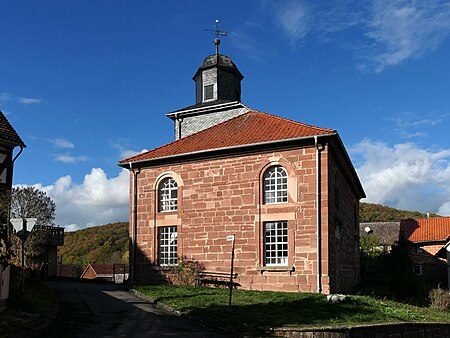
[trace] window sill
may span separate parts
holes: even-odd
[[[295,271],[295,267],[293,266],[260,266],[256,267],[257,272],[258,271],[264,272],[262,271],[277,272],[291,272]]]
[[[154,269],[154,270],[159,271],[172,271],[176,266],[177,268],[178,264],[176,265],[172,265],[156,266]]]

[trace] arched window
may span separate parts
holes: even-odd
[[[178,193],[178,188],[177,183],[172,177],[168,177],[161,181],[159,188],[159,211],[163,212],[170,211],[176,211],[178,205],[177,201]]]
[[[280,166],[271,166],[264,174],[264,204],[285,203],[288,201],[287,194],[287,170]]]

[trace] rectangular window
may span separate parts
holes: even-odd
[[[414,274],[418,275],[419,276],[423,275],[422,274],[422,265],[418,264],[414,265],[413,266],[413,270]]]
[[[177,250],[177,226],[170,226],[168,227],[161,227],[158,229],[159,233],[158,235],[159,243],[159,265],[164,266],[168,266],[177,265],[178,261]]]
[[[268,222],[264,223],[265,235],[265,265],[268,266],[288,266],[288,232],[287,221],[279,221],[277,222]]]
[[[206,85],[204,88],[204,100],[212,100],[214,97],[214,85]]]

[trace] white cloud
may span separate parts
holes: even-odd
[[[0,93],[0,101],[7,101],[11,98],[11,94],[7,93]]]
[[[73,156],[69,154],[56,154],[58,155],[54,155],[55,162],[56,161],[62,162],[68,164],[87,161],[90,159],[86,156]]]
[[[427,1],[419,0],[408,1],[402,0],[374,0],[370,19],[367,23],[368,30],[366,34],[374,43],[366,56],[368,63],[362,66],[372,68],[377,72],[381,72],[385,67],[399,64],[407,59],[421,57],[426,51],[433,50],[450,34],[450,3],[437,0],[431,0]]]
[[[294,46],[308,35],[315,37],[320,42],[331,42],[353,50],[358,61],[357,68],[366,71],[382,72],[386,67],[397,65],[407,60],[420,58],[427,52],[436,49],[442,41],[450,35],[450,2],[438,0],[373,0],[369,1],[341,0],[322,2],[312,2],[288,0],[276,2],[262,2],[265,11],[274,18],[291,45]],[[341,34],[350,28],[355,28],[348,34]]]
[[[450,149],[437,150],[420,148],[413,143],[405,143],[397,144],[391,147],[384,143],[365,140],[349,150],[352,154],[361,157],[362,161],[357,170],[366,192],[368,202],[384,204],[403,209],[427,212],[435,212],[450,216]]]
[[[31,104],[36,104],[41,102],[43,100],[39,98],[29,98],[21,97],[17,100],[21,103],[26,105]]]
[[[135,155],[143,153],[149,151],[146,149],[145,148],[140,151],[132,150],[134,149],[129,149],[125,147],[118,143],[117,143],[113,145],[113,147],[119,150],[119,156],[120,160],[125,159],[126,159]]]
[[[40,183],[34,186],[45,191],[54,201],[56,205],[56,218],[55,223],[66,228],[67,231],[77,230],[82,228],[120,221],[127,221],[129,216],[129,172],[124,169],[115,177],[108,178],[105,172],[100,168],[93,168],[89,174],[85,175],[83,182],[80,184],[73,183],[71,176],[65,176],[58,179],[54,184],[47,186],[42,186]]]
[[[56,139],[50,139],[49,142],[51,142],[55,148],[59,148],[72,149],[74,148],[74,144],[71,142],[63,138],[58,138]]]
[[[426,114],[418,114],[411,112],[404,112],[395,117],[391,117],[387,118],[393,128],[393,130],[396,134],[405,139],[410,139],[419,137],[423,137],[428,135],[428,131],[432,131],[433,127],[442,123],[447,119],[449,114],[444,114],[438,115],[430,113]]]
[[[298,41],[304,38],[309,31],[309,13],[308,9],[303,1],[299,1],[289,0],[291,1],[279,2],[274,3],[273,7],[276,21],[281,27],[291,46],[295,47]]]

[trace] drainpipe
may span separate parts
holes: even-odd
[[[322,247],[321,228],[321,185],[320,179],[321,175],[320,156],[320,151],[318,141],[318,136],[314,136],[315,147],[316,151],[316,213],[317,235],[317,289],[318,293],[322,293],[322,255],[321,251]]]
[[[176,140],[180,139],[182,134],[181,131],[181,126],[182,118],[181,120],[178,116],[178,113],[175,113],[176,128],[175,129],[175,138]]]
[[[131,284],[134,285],[135,277],[135,273],[136,251],[136,209],[137,191],[136,187],[137,183],[137,171],[133,170],[132,166],[132,162],[129,162],[129,169],[132,173],[131,194],[132,198],[131,205],[131,259],[130,269],[131,277]]]
[[[23,151],[24,147],[22,146],[20,146],[20,150],[19,151],[13,159],[12,162],[13,165],[15,161],[20,155]]]

